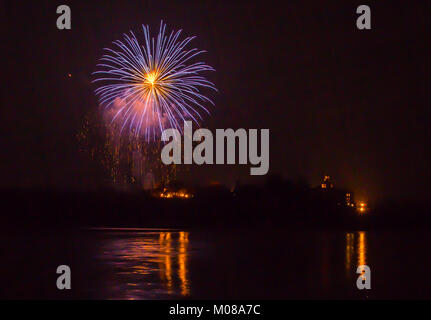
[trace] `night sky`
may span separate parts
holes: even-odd
[[[279,174],[291,179],[306,177],[314,186],[325,173],[333,176],[337,184],[354,190],[359,197],[372,200],[388,197],[421,199],[430,193],[429,115],[430,27],[431,3],[426,1],[287,1],[282,7],[267,1],[254,2],[248,1],[157,1],[34,1],[30,4],[12,1],[1,7],[4,34],[2,68],[3,87],[1,114],[1,187],[49,188],[86,190],[100,186],[98,166],[79,150],[76,135],[87,112],[97,106],[91,75],[104,47],[110,46],[111,41],[121,38],[122,33],[138,29],[141,24],[148,24],[154,35],[162,19],[170,29],[183,29],[183,36],[197,35],[192,46],[209,51],[201,58],[218,71],[206,75],[220,91],[213,96],[216,106],[202,126],[210,128],[270,128],[270,174]],[[191,169],[189,176],[191,182],[216,181],[229,184],[237,180],[254,183],[262,182],[266,177],[249,177],[249,165],[237,166],[217,165]],[[361,31],[356,28],[356,7],[361,4],[369,4],[372,12],[372,30]],[[56,6],[68,3],[72,12],[72,30],[57,30],[56,25]]]

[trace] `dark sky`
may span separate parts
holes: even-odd
[[[136,30],[144,22],[155,32],[163,18],[169,29],[183,29],[183,35],[197,35],[194,46],[208,51],[203,60],[218,70],[208,76],[216,85],[220,92],[214,96],[216,107],[203,125],[210,128],[270,128],[270,174],[279,174],[294,179],[302,175],[315,185],[324,174],[331,174],[338,184],[353,189],[358,195],[367,199],[376,199],[389,196],[421,199],[430,193],[429,148],[429,119],[430,25],[431,3],[426,1],[288,1],[282,6],[266,1],[158,1],[34,1],[24,4],[14,1],[2,4],[2,19],[6,32],[2,72],[3,84],[1,115],[1,187],[44,187],[85,189],[98,185],[96,165],[78,150],[76,135],[87,112],[98,106],[90,76],[103,49],[130,29]],[[239,177],[242,181],[258,182],[262,179],[249,177],[249,166],[210,166],[191,170],[190,178],[201,181],[217,180],[230,184]],[[356,6],[369,3],[372,11],[372,30],[360,31],[356,28]],[[61,4],[69,4],[72,11],[72,30],[59,31],[56,27],[56,7]]]

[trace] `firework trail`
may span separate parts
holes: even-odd
[[[216,90],[215,85],[199,74],[206,71],[215,71],[212,67],[202,62],[190,63],[193,58],[206,51],[199,51],[195,48],[191,49],[185,49],[194,37],[188,37],[180,42],[179,38],[181,30],[166,35],[166,26],[162,21],[157,38],[150,38],[149,27],[143,25],[143,43],[141,43],[131,30],[129,34],[124,34],[123,41],[118,40],[113,42],[116,50],[105,48],[106,53],[102,57],[95,73],[98,78],[93,81],[101,84],[95,91],[100,103],[109,114],[111,121],[119,121],[122,133],[124,129],[138,136],[143,136],[148,140],[153,139],[168,126],[182,131],[182,125],[184,120],[191,120],[198,124],[201,119],[201,111],[209,113],[204,104],[215,104],[201,92],[205,88]]]

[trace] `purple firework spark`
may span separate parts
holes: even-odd
[[[191,59],[204,52],[196,49],[185,49],[193,37],[188,37],[180,42],[179,37],[182,30],[165,35],[166,26],[162,21],[157,39],[150,38],[149,27],[143,25],[143,43],[141,43],[131,30],[129,34],[124,34],[123,41],[118,40],[113,42],[117,50],[106,48],[107,53],[102,56],[96,73],[99,77],[92,82],[101,82],[101,86],[95,90],[100,102],[111,115],[112,121],[120,121],[122,133],[125,128],[137,135],[143,135],[149,140],[168,127],[177,128],[181,131],[183,121],[191,120],[198,124],[198,119],[202,119],[200,111],[208,112],[205,106],[206,102],[215,105],[211,100],[201,93],[199,89],[205,87],[217,91],[214,85],[199,74],[205,71],[215,71],[212,67],[202,62],[197,62],[188,64]]]

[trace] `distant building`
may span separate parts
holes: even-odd
[[[346,203],[346,205],[349,206],[352,204],[351,199],[351,193],[347,192],[345,196],[346,198],[345,197]]]
[[[326,198],[330,200],[331,202],[335,203],[339,206],[354,207],[354,201],[353,192],[343,189],[339,189],[335,188],[335,184],[333,180],[329,175],[325,175],[320,185],[317,189],[324,193]]]
[[[171,198],[184,199],[193,198],[193,194],[189,193],[186,189],[180,189],[176,191],[170,190],[168,188],[164,188],[161,192],[153,194],[156,196],[162,198]]]
[[[324,189],[333,189],[334,187],[334,185],[330,176],[326,175],[325,175],[323,180],[321,184],[321,188]]]

